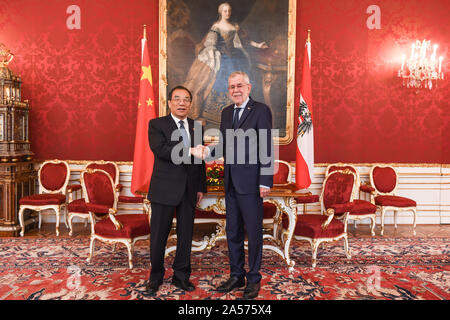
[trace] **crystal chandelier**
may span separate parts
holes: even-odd
[[[427,58],[427,51],[431,49],[431,45],[430,40],[424,40],[421,42],[418,40],[412,44],[410,58],[406,61],[406,55],[402,55],[402,63],[401,68],[398,72],[398,76],[402,79],[404,86],[410,87],[418,89],[422,87],[427,88],[431,90],[433,86],[432,80],[435,80],[436,87],[439,79],[444,79],[444,75],[442,71],[442,65],[443,57],[441,56],[437,60],[436,52],[438,45],[434,43],[432,55]]]

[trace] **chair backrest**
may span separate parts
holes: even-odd
[[[355,182],[356,180],[356,174],[352,171],[348,169],[342,170],[333,171],[327,176],[325,178],[320,199],[322,210],[322,212],[326,211],[331,205],[336,204],[341,204],[353,201],[354,195],[354,190],[356,186]]]
[[[118,167],[117,164],[111,161],[97,160],[99,161],[93,161],[88,163],[85,167],[85,169],[98,169],[106,171],[111,176],[115,186],[119,183],[120,176],[120,172]]]
[[[333,163],[335,164],[331,164],[326,168],[325,177],[330,173],[339,170],[343,170],[348,169],[355,173],[356,178],[355,179],[355,191],[354,198],[358,198],[358,194],[360,186],[360,175],[358,170],[353,165],[342,163]]]
[[[65,194],[67,186],[69,181],[70,175],[70,167],[66,161],[58,160],[48,160],[43,163],[40,168],[38,172],[38,177],[40,189],[42,193],[60,193]]]
[[[398,184],[398,176],[396,170],[392,166],[386,165],[376,165],[371,168],[370,173],[370,180],[372,185],[375,189],[377,194],[386,195],[394,195]]]
[[[281,160],[275,160],[275,167],[273,179],[273,185],[276,186],[280,186],[287,185],[291,183],[292,173],[292,169],[289,163],[285,161]]]
[[[86,202],[91,204],[108,206],[110,208],[117,209],[118,196],[115,190],[115,186],[113,181],[109,173],[103,170],[97,169],[86,169],[81,172],[81,182],[84,194],[86,198]]]

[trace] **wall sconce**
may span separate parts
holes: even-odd
[[[442,65],[443,57],[441,56],[437,60],[436,53],[438,46],[436,43],[433,47],[433,53],[427,58],[427,52],[431,47],[430,40],[424,40],[421,42],[418,40],[412,44],[410,57],[406,61],[406,55],[402,55],[402,63],[401,68],[398,72],[398,76],[402,78],[403,86],[411,87],[418,89],[422,87],[427,88],[431,90],[433,86],[432,80],[435,80],[436,87],[439,79],[444,80],[444,74],[442,71]]]

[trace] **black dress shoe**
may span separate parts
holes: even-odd
[[[193,283],[186,279],[182,280],[181,280],[177,278],[173,278],[172,280],[172,284],[178,288],[182,289],[182,290],[190,292],[195,290],[195,285],[194,287]]]
[[[244,286],[245,286],[245,281],[244,277],[237,277],[233,276],[228,279],[228,280],[224,282],[219,286],[218,286],[216,290],[219,292],[228,292],[236,288],[240,288]]]
[[[151,295],[155,295],[158,291],[160,286],[162,283],[161,281],[148,281],[147,286],[146,284],[147,293]]]
[[[247,283],[247,285],[244,291],[243,299],[249,300],[247,299],[253,299],[257,297],[259,293],[260,288],[260,284],[259,282],[257,283]]]

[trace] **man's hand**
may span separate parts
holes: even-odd
[[[190,148],[191,155],[193,155],[193,156],[203,160],[206,158],[207,154],[206,150],[207,148],[207,147],[202,145],[198,145],[194,148]]]
[[[269,193],[270,192],[270,188],[262,187],[260,187],[260,197],[262,198],[266,197]]]
[[[198,206],[202,199],[204,194],[201,192],[197,192],[197,203],[196,205]]]

